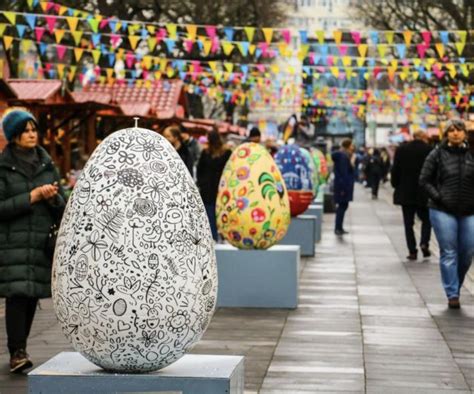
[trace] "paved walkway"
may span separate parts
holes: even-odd
[[[332,234],[333,215],[326,215],[322,242],[318,244],[316,257],[303,260],[300,287],[300,302],[298,310],[219,309],[202,341],[193,349],[193,353],[222,354],[242,354],[246,356],[246,393],[382,393],[442,393],[451,394],[472,393],[474,388],[474,297],[464,292],[462,298],[463,308],[459,311],[448,311],[440,283],[437,259],[407,263],[404,258],[406,254],[400,210],[392,206],[388,191],[382,189],[379,201],[370,201],[368,191],[358,188],[347,219],[348,236],[338,238]],[[62,350],[72,350],[55,322],[50,300],[44,300],[35,320],[28,349],[37,366]],[[4,326],[0,330],[0,394],[26,393],[26,376],[12,376],[8,373]],[[0,304],[0,316],[3,316],[3,304]]]

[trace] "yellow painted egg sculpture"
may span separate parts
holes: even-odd
[[[240,249],[267,249],[283,238],[287,231],[290,221],[290,211],[288,195],[281,173],[273,159],[264,147],[255,143],[246,143],[237,147],[229,159],[224,169],[220,182],[216,205],[217,224],[219,232],[229,243]]]

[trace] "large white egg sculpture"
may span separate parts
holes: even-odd
[[[63,331],[75,349],[92,362],[107,370],[119,372],[147,372],[163,368],[180,358],[204,333],[214,312],[217,292],[217,274],[214,246],[205,208],[192,178],[176,151],[164,138],[152,131],[140,128],[130,128],[113,133],[99,145],[87,163],[68,202],[60,227],[53,264],[52,289],[54,308]]]

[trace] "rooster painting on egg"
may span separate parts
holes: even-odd
[[[220,182],[216,205],[217,226],[220,233],[228,242],[240,249],[267,249],[283,238],[288,228],[290,221],[290,215],[288,194],[279,169],[270,155],[264,147],[256,143],[246,143],[237,147],[229,159],[224,169]]]
[[[147,372],[163,368],[180,358],[203,334],[209,323],[215,308],[217,289],[217,270],[212,237],[204,206],[194,182],[174,148],[161,135],[139,127],[114,132],[99,145],[87,163],[68,202],[59,232],[54,259],[52,283],[53,303],[61,328],[76,350],[94,363],[109,371],[122,372]]]

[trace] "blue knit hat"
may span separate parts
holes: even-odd
[[[9,112],[3,117],[2,124],[3,131],[7,140],[11,142],[14,137],[22,134],[25,130],[27,123],[30,121],[34,122],[36,126],[38,124],[36,119],[30,112],[23,110],[20,109]]]

